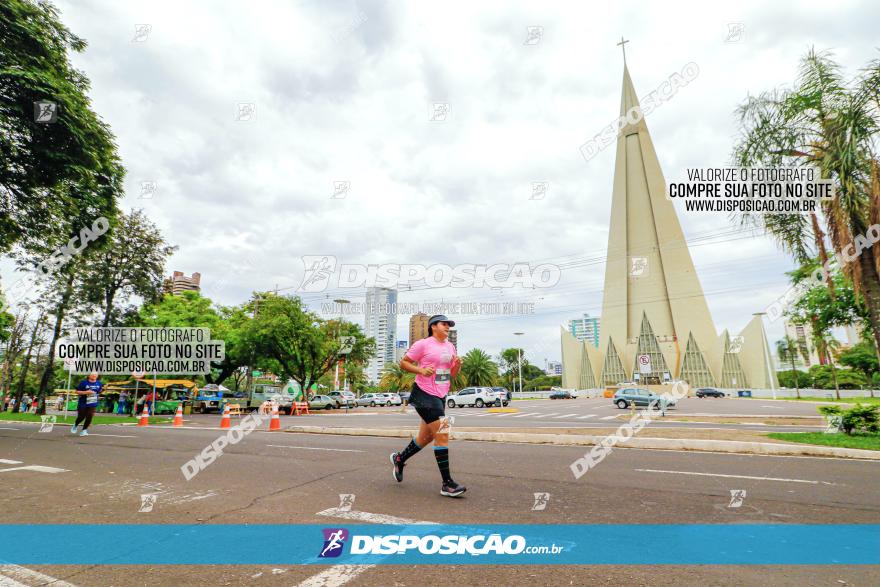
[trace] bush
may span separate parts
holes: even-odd
[[[874,433],[880,431],[880,405],[870,405],[856,404],[848,409],[843,409],[839,406],[819,406],[818,411],[825,416],[829,416],[833,423],[837,418],[839,427],[848,435],[854,431],[858,431],[862,430]]]

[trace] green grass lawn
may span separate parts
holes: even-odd
[[[137,423],[138,419],[134,417],[96,414],[93,418],[92,424],[112,424]],[[14,421],[41,422],[41,416],[31,413],[24,414],[7,412],[0,412],[0,421]],[[67,423],[73,424],[76,418],[76,412],[69,412],[67,416],[57,415],[56,422],[60,424]],[[153,416],[149,418],[149,423],[153,424],[166,423],[171,422],[173,418],[162,416]]]
[[[861,449],[880,451],[880,434],[876,433],[854,433],[850,436],[843,433],[829,434],[817,432],[774,432],[766,434],[769,438],[793,442],[819,445]]]

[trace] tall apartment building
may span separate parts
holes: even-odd
[[[165,279],[163,283],[163,289],[165,293],[176,295],[180,295],[184,291],[191,291],[200,292],[200,273],[195,272],[189,277],[185,276],[182,271],[174,271],[171,277]]]
[[[395,347],[395,362],[399,363],[403,358],[409,348],[408,341],[406,340],[397,340]]]
[[[584,313],[582,318],[570,320],[568,330],[575,339],[579,341],[588,341],[594,346],[598,348],[599,344],[600,319],[594,317],[590,317],[588,313]]]
[[[784,323],[785,335],[795,341],[799,349],[798,356],[796,362],[798,366],[802,365],[807,368],[816,365],[823,364],[813,343],[812,338],[812,328],[810,324],[794,324],[786,320]],[[787,361],[779,360],[779,367],[783,369],[790,368]],[[806,362],[804,359],[804,350],[808,356]]]
[[[428,337],[428,323],[429,315],[422,313],[418,313],[410,316],[409,329],[409,344],[411,345],[419,340]]]
[[[365,315],[365,336],[374,338],[376,342],[376,355],[369,360],[366,372],[367,377],[373,384],[380,380],[385,366],[395,361],[396,316],[397,290],[383,287],[372,287],[367,289]]]
[[[545,371],[548,375],[554,376],[558,375],[562,375],[563,371],[563,367],[561,362],[555,361],[550,361],[547,363],[547,367]]]

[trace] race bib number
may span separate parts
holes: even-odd
[[[94,392],[90,392],[86,397],[86,402],[87,404],[98,403],[98,397],[96,393]]]
[[[451,374],[449,369],[437,369],[435,372],[434,382],[439,384],[440,383],[448,383],[451,379]]]

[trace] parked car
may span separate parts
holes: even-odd
[[[387,393],[386,396],[389,399],[390,403],[386,403],[386,405],[392,405],[401,406],[403,403],[403,401],[398,393]]]
[[[332,398],[326,395],[314,395],[309,401],[309,409],[326,409],[328,410],[336,408],[336,401]]]
[[[695,393],[696,397],[700,398],[707,397],[725,397],[725,393],[721,391],[714,388],[698,388]]]
[[[383,393],[370,393],[362,395],[357,401],[358,406],[368,406],[373,407],[383,405],[388,406],[392,405],[393,401],[389,394]]]
[[[398,395],[401,399],[403,403],[404,402],[409,403],[409,399],[411,394],[410,392],[399,392]]]
[[[549,396],[549,399],[575,399],[572,393],[566,390],[553,391]]]
[[[506,405],[507,402],[502,401],[499,393],[488,387],[467,387],[454,394],[447,396],[447,405],[449,408],[469,406],[482,407],[495,404],[502,405]]]
[[[357,407],[357,399],[353,392],[347,391],[342,391],[336,390],[326,394],[336,402],[336,407],[340,408],[346,405],[349,407]]]
[[[619,408],[622,409],[628,408],[632,403],[638,406],[648,406],[660,408],[661,396],[646,389],[638,388],[623,388],[616,391],[611,401]],[[670,399],[666,403],[667,407],[672,407],[676,405],[675,399]]]
[[[506,403],[512,400],[512,396],[511,392],[507,389],[503,387],[493,387],[492,389],[497,392],[502,392],[504,395]]]

